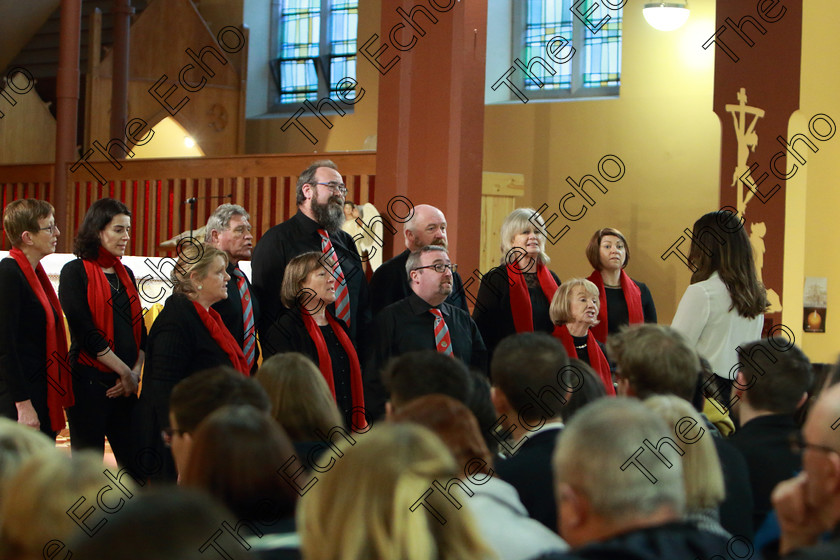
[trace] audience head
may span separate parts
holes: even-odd
[[[317,440],[316,430],[327,434],[335,426],[344,427],[344,421],[326,382],[323,375],[309,357],[296,352],[273,355],[263,363],[256,375],[257,382],[265,389],[271,404],[271,415],[294,442],[304,442]]]
[[[80,258],[90,260],[96,260],[100,246],[115,256],[123,256],[126,247],[118,242],[127,237],[130,230],[130,222],[131,212],[125,204],[112,198],[102,198],[92,204],[85,215],[74,240],[74,254]]]
[[[315,221],[328,231],[337,231],[345,221],[343,206],[347,192],[346,187],[336,165],[331,160],[320,160],[314,162],[299,175],[296,186],[296,201],[302,212]]]
[[[441,304],[452,293],[454,271],[452,267],[448,251],[440,246],[427,246],[415,251],[410,254],[407,260],[406,268],[411,289],[422,299],[433,306]],[[441,273],[436,270],[435,266],[446,266]]]
[[[796,411],[807,399],[807,393],[813,377],[810,361],[800,349],[791,342],[780,337],[762,339],[737,347],[739,370],[734,387],[736,393],[752,410],[780,414],[793,415]]]
[[[685,453],[682,457],[684,483],[686,498],[686,511],[693,512],[708,509],[717,509],[725,496],[725,491],[722,468],[712,436],[705,427],[705,423],[700,414],[686,401],[672,395],[660,395],[647,398],[642,402],[645,406],[659,415],[665,422],[667,426],[672,427],[676,437],[671,436]],[[676,453],[667,452],[668,459],[676,459]]]
[[[499,441],[493,436],[494,428],[499,418],[492,399],[492,389],[486,374],[474,368],[469,368],[469,374],[471,385],[471,390],[464,404],[470,409],[478,422],[482,437],[491,453],[495,455],[499,449]]]
[[[667,326],[652,324],[638,324],[625,327],[618,333],[609,337],[607,341],[608,354],[617,365],[618,391],[620,395],[634,396],[643,399],[656,394],[672,394],[691,402],[695,392],[697,378],[700,372],[700,364],[698,356],[679,332]]]
[[[265,392],[253,379],[245,377],[240,373],[226,365],[194,373],[177,384],[172,391],[170,398],[169,415],[172,453],[179,471],[183,472],[188,462],[193,442],[193,436],[200,423],[214,411],[226,405],[249,405],[267,413],[270,408],[268,397]]]
[[[205,279],[217,272],[220,266],[223,272],[228,263],[227,253],[208,245],[196,242],[187,242],[178,246],[178,259],[170,275],[173,283],[173,292],[187,295],[192,298],[197,297],[201,291],[202,283]]]
[[[311,314],[315,314],[334,300],[334,290],[330,301],[325,301],[325,294],[319,294],[313,287],[316,276],[320,275],[326,279],[334,278],[331,271],[327,270],[323,260],[324,255],[320,252],[314,251],[304,253],[293,258],[287,264],[281,286],[280,295],[281,301],[287,308],[291,309],[299,305]]]
[[[460,468],[439,438],[425,428],[409,423],[377,425],[346,452],[330,471],[319,476],[319,483],[303,496],[298,507],[297,517],[303,555],[308,560],[331,560],[339,557],[346,560],[383,559],[422,560],[477,560],[487,558],[489,551],[481,541],[467,507],[457,509],[439,492],[432,492],[423,502],[444,516],[445,524],[438,521],[426,507],[416,505],[436,481],[448,481],[458,476]]]
[[[590,403],[607,395],[606,388],[598,375],[590,365],[576,357],[570,359],[570,364],[562,374],[566,386],[570,388],[567,394],[568,402],[561,408],[562,421],[567,422],[581,409]]]
[[[569,323],[586,323],[590,327],[599,324],[597,317],[600,306],[600,296],[598,288],[591,281],[581,278],[573,278],[564,282],[559,286],[552,299],[549,311],[550,318],[555,325],[561,325]]]
[[[472,386],[468,370],[462,362],[432,350],[419,350],[405,353],[389,361],[382,374],[383,380],[390,393],[390,402],[385,406],[390,414],[412,400],[428,394],[442,394],[447,395],[461,402],[465,402],[470,394]]]
[[[427,246],[438,246],[448,248],[447,231],[447,224],[444,214],[438,209],[430,205],[422,204],[414,207],[410,217],[404,226],[405,246],[412,252]]]
[[[590,239],[585,251],[586,256],[589,262],[595,270],[611,269],[617,267],[623,269],[629,264],[630,256],[629,246],[625,237],[620,231],[614,228],[607,227],[597,230]],[[610,252],[608,248],[613,246],[623,248],[623,262],[613,263],[609,260]]]
[[[51,440],[43,433],[7,418],[0,418],[0,504],[3,499],[3,487],[6,481],[13,477],[23,463],[36,454],[55,452],[55,442]]]
[[[551,260],[545,252],[545,236],[546,226],[541,216],[533,208],[517,208],[506,217],[501,227],[501,250],[502,254],[501,265],[505,265],[519,262],[519,267],[526,272],[536,272],[536,268],[531,267],[529,258],[537,259],[544,264],[548,264]]]
[[[657,442],[671,432],[660,417],[636,400],[619,397],[612,399],[602,399],[580,410],[568,424],[558,441],[553,460],[560,535],[574,548],[595,541],[606,540],[618,534],[677,520],[683,513],[685,505],[682,464],[676,451],[664,450],[672,460],[670,468],[649,453],[643,456],[647,474],[630,461],[646,441]],[[655,485],[647,475],[654,476]]]
[[[54,225],[54,207],[48,202],[36,199],[20,199],[12,201],[6,205],[3,214],[3,225],[6,236],[12,246],[22,249],[26,246],[31,246],[44,256],[52,253],[56,250],[52,243],[60,234],[57,225]],[[52,222],[54,226],[54,231],[46,231],[42,228],[48,228]]]
[[[205,238],[210,245],[225,252],[232,263],[236,264],[241,260],[249,260],[252,254],[253,242],[253,236],[251,232],[250,217],[247,211],[240,205],[227,203],[219,206],[209,218],[205,230]]]
[[[292,443],[283,430],[266,412],[247,405],[227,405],[217,410],[205,419],[195,432],[189,462],[181,478],[181,484],[203,489],[226,505],[237,518],[268,527],[293,515],[298,494],[289,482],[277,472],[295,453]]]

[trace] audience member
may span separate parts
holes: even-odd
[[[9,419],[0,417],[0,505],[3,500],[3,492],[6,482],[16,474],[21,465],[34,455],[42,453],[55,453],[55,443],[42,433],[31,429]]]
[[[428,395],[414,400],[395,413],[392,418],[396,422],[412,422],[430,429],[440,438],[454,456],[456,463],[464,471],[453,484],[462,491],[454,494],[447,489],[448,495],[455,500],[459,507],[465,504],[472,513],[482,536],[501,560],[526,560],[542,553],[567,550],[567,546],[555,533],[529,517],[514,487],[494,475],[492,457],[480,435],[477,420],[465,405],[450,397],[443,395]],[[452,508],[437,513],[444,517]],[[425,511],[430,517],[433,512]]]
[[[469,374],[471,385],[471,389],[464,404],[470,409],[478,422],[482,438],[493,456],[497,455],[499,451],[499,440],[494,436],[497,426],[498,416],[492,400],[492,387],[486,375],[475,369],[470,369]]]
[[[561,415],[564,422],[568,422],[577,412],[588,404],[607,395],[606,390],[597,373],[588,364],[577,358],[570,358],[569,363],[569,368],[570,372],[567,384],[571,385],[574,390],[570,389],[571,392],[567,395],[567,401],[563,406],[561,410]],[[579,375],[580,379],[577,382],[579,386],[574,388],[575,375]]]
[[[415,399],[430,394],[444,394],[462,402],[468,401],[472,388],[469,371],[462,362],[450,358],[432,350],[420,350],[405,353],[391,360],[384,369],[382,377],[390,395],[390,400],[384,404],[388,418],[402,406]]]

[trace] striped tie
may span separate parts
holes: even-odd
[[[234,267],[233,273],[236,278],[243,310],[244,343],[243,352],[248,364],[249,371],[252,371],[255,361],[256,344],[255,325],[251,297],[244,274],[238,267]]]
[[[440,310],[436,308],[432,308],[429,310],[435,317],[434,328],[435,342],[437,351],[446,355],[452,355],[451,341],[448,328]]]
[[[342,320],[349,326],[351,318],[349,296],[348,288],[339,262],[329,237],[327,231],[319,228],[318,232],[321,238],[321,243],[322,251],[333,263],[332,274],[336,281],[335,290],[336,290],[335,313],[338,318]]]

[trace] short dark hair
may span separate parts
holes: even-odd
[[[474,368],[469,368],[469,373],[471,384],[471,391],[465,403],[478,421],[482,437],[491,453],[495,455],[498,451],[499,445],[498,439],[493,436],[493,426],[498,422],[497,413],[491,397],[491,386],[486,374]]]
[[[581,409],[590,403],[603,397],[607,396],[606,388],[598,375],[590,365],[576,357],[570,359],[570,367],[573,372],[580,376],[576,389],[568,394],[568,400],[566,404],[562,406],[561,411],[562,418],[564,423],[568,423],[575,414]],[[571,383],[568,383],[569,386],[576,386]]]
[[[762,339],[740,346],[736,349],[738,354],[740,369],[747,384],[753,383],[743,394],[743,398],[755,409],[780,414],[792,414],[796,411],[800,399],[810,388],[813,376],[810,361],[798,347],[782,338],[777,337],[770,339]]]
[[[74,241],[73,253],[81,259],[93,260],[97,258],[99,248],[101,244],[99,235],[115,216],[124,214],[130,217],[131,213],[127,206],[122,202],[112,198],[103,198],[94,202],[88,209],[80,226]]]
[[[203,419],[224,405],[249,405],[267,413],[270,409],[269,399],[264,389],[254,380],[243,375],[229,366],[219,366],[195,373],[178,383],[172,391],[170,399],[170,410],[175,417],[180,431],[193,433]]]
[[[525,421],[538,420],[545,415],[540,406],[535,406],[533,394],[542,396],[546,390],[552,395],[557,404],[551,417],[561,415],[561,407],[567,398],[559,381],[561,370],[570,364],[568,356],[562,344],[555,338],[545,333],[532,332],[515,334],[504,338],[495,349],[490,366],[492,384],[504,394],[511,406]],[[541,398],[544,406],[546,400]]]
[[[306,169],[302,171],[298,178],[296,185],[296,203],[299,207],[304,202],[305,198],[303,194],[302,189],[305,184],[313,184],[317,170],[320,168],[328,168],[338,171],[336,164],[330,160],[318,160],[311,163]]]
[[[398,406],[425,395],[438,393],[452,397],[461,402],[466,402],[471,390],[471,383],[467,367],[460,361],[432,350],[420,350],[405,353],[389,361],[382,373],[384,383],[390,392],[392,405]]]
[[[13,247],[20,247],[22,243],[21,235],[26,231],[37,233],[40,227],[39,220],[46,218],[55,213],[54,208],[49,202],[36,199],[20,199],[9,202],[5,207],[3,213],[3,225],[5,233]]]

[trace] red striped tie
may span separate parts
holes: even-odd
[[[243,273],[238,267],[234,267],[233,273],[236,278],[243,310],[243,325],[244,331],[243,348],[243,352],[248,364],[249,371],[252,371],[255,361],[256,346],[255,342],[256,338],[255,325],[250,290],[249,290]]]
[[[333,264],[332,274],[336,281],[335,289],[336,293],[335,309],[336,317],[344,321],[346,325],[350,326],[351,314],[348,289],[343,272],[332,244],[327,231],[319,228],[318,232],[321,237],[322,251]]]
[[[432,308],[429,310],[435,317],[434,328],[435,342],[437,351],[446,355],[452,355],[451,339],[450,338],[448,326],[447,326],[440,310],[436,308]]]

